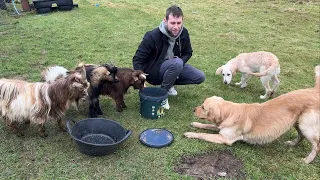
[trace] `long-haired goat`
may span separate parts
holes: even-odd
[[[2,118],[12,130],[14,130],[20,136],[24,135],[18,127],[20,123],[31,123],[39,125],[39,135],[46,138],[47,134],[45,131],[45,122],[52,120],[56,120],[60,129],[65,130],[64,118],[65,112],[69,109],[70,103],[78,99],[82,99],[87,97],[89,84],[86,78],[85,68],[82,68],[82,70],[74,73],[64,78],[61,78],[51,83],[45,83],[41,82],[33,83],[18,80],[0,79],[0,114]]]

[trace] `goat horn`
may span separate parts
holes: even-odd
[[[82,67],[86,64],[84,62],[80,62],[77,66],[78,67]]]
[[[81,77],[82,79],[86,79],[86,71],[84,65],[81,69]]]
[[[144,74],[140,74],[139,77],[141,79],[146,80],[146,75]]]

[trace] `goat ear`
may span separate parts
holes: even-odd
[[[68,76],[69,75],[74,74],[76,71],[75,70],[71,70],[66,72]]]
[[[77,88],[81,88],[83,85],[80,83],[76,81],[72,83],[72,86]]]
[[[216,70],[216,75],[220,75],[222,72],[224,65],[220,67]]]
[[[75,71],[81,71],[81,69],[85,66],[84,62],[81,62],[76,66]]]
[[[75,75],[74,75],[71,80],[72,80],[73,83],[79,83],[80,81],[79,76]]]
[[[138,71],[134,70],[132,73],[132,77],[134,81],[135,81],[139,80],[139,76]]]

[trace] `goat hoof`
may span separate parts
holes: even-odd
[[[103,115],[103,112],[102,111],[98,111],[97,114],[98,115]]]
[[[62,130],[60,131],[67,132],[67,128],[65,127],[59,129]]]
[[[123,112],[123,109],[121,108],[117,108],[117,112]]]
[[[41,132],[39,135],[43,138],[47,137],[48,135],[49,134],[45,132]]]
[[[17,132],[17,136],[19,137],[23,137],[24,135],[25,134],[21,132]]]
[[[95,115],[90,115],[87,117],[91,118],[95,118],[98,117],[96,113]]]

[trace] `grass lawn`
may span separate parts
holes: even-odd
[[[192,108],[203,102],[205,98],[215,95],[234,102],[245,103],[264,102],[258,97],[265,92],[257,77],[250,80],[246,89],[241,89],[233,84],[228,86],[223,84],[222,77],[215,75],[215,70],[223,64],[240,53],[264,50],[272,52],[278,56],[281,65],[280,86],[276,96],[297,89],[312,87],[314,83],[314,66],[320,63],[320,0],[290,0],[237,0],[233,1],[219,0],[180,0],[176,1],[128,0],[74,0],[80,7],[73,10],[39,15],[34,12],[25,13],[19,18],[11,16],[0,10],[0,72],[0,78],[8,78],[23,79],[31,82],[40,81],[40,71],[50,65],[56,64],[71,69],[79,62],[99,64],[112,62],[120,67],[132,67],[132,58],[145,32],[158,26],[164,16],[166,8],[175,3],[181,6],[184,12],[184,24],[189,30],[194,54],[188,62],[206,73],[206,81],[200,85],[177,86],[178,95],[169,99],[171,108],[162,119],[154,120],[146,120],[139,115],[139,100],[138,91],[130,89],[125,99],[128,108],[121,113],[115,112],[115,104],[110,98],[101,97],[101,105],[105,114],[101,117],[115,120],[134,132],[114,154],[102,157],[89,157],[78,152],[76,145],[67,133],[59,131],[55,123],[47,123],[48,138],[42,138],[37,135],[37,130],[33,125],[26,129],[25,137],[18,137],[7,129],[1,121],[0,125],[0,179],[169,179],[193,179],[173,172],[174,166],[183,154],[195,154],[222,149],[227,149],[244,162],[247,179],[320,179],[320,155],[308,166],[301,161],[311,150],[311,145],[306,141],[294,148],[286,146],[283,142],[295,138],[296,132],[292,129],[269,145],[259,146],[238,142],[230,146],[183,138],[183,133],[187,131],[203,132],[189,126],[190,122],[200,121],[193,116]],[[171,146],[160,149],[154,149],[143,146],[138,139],[139,134],[146,128],[167,128],[174,134],[175,140]],[[80,120],[87,117],[88,108],[87,104],[82,104],[78,111],[72,109],[66,114],[66,119]],[[233,82],[241,80],[239,73]],[[99,7],[94,6],[98,3]]]

